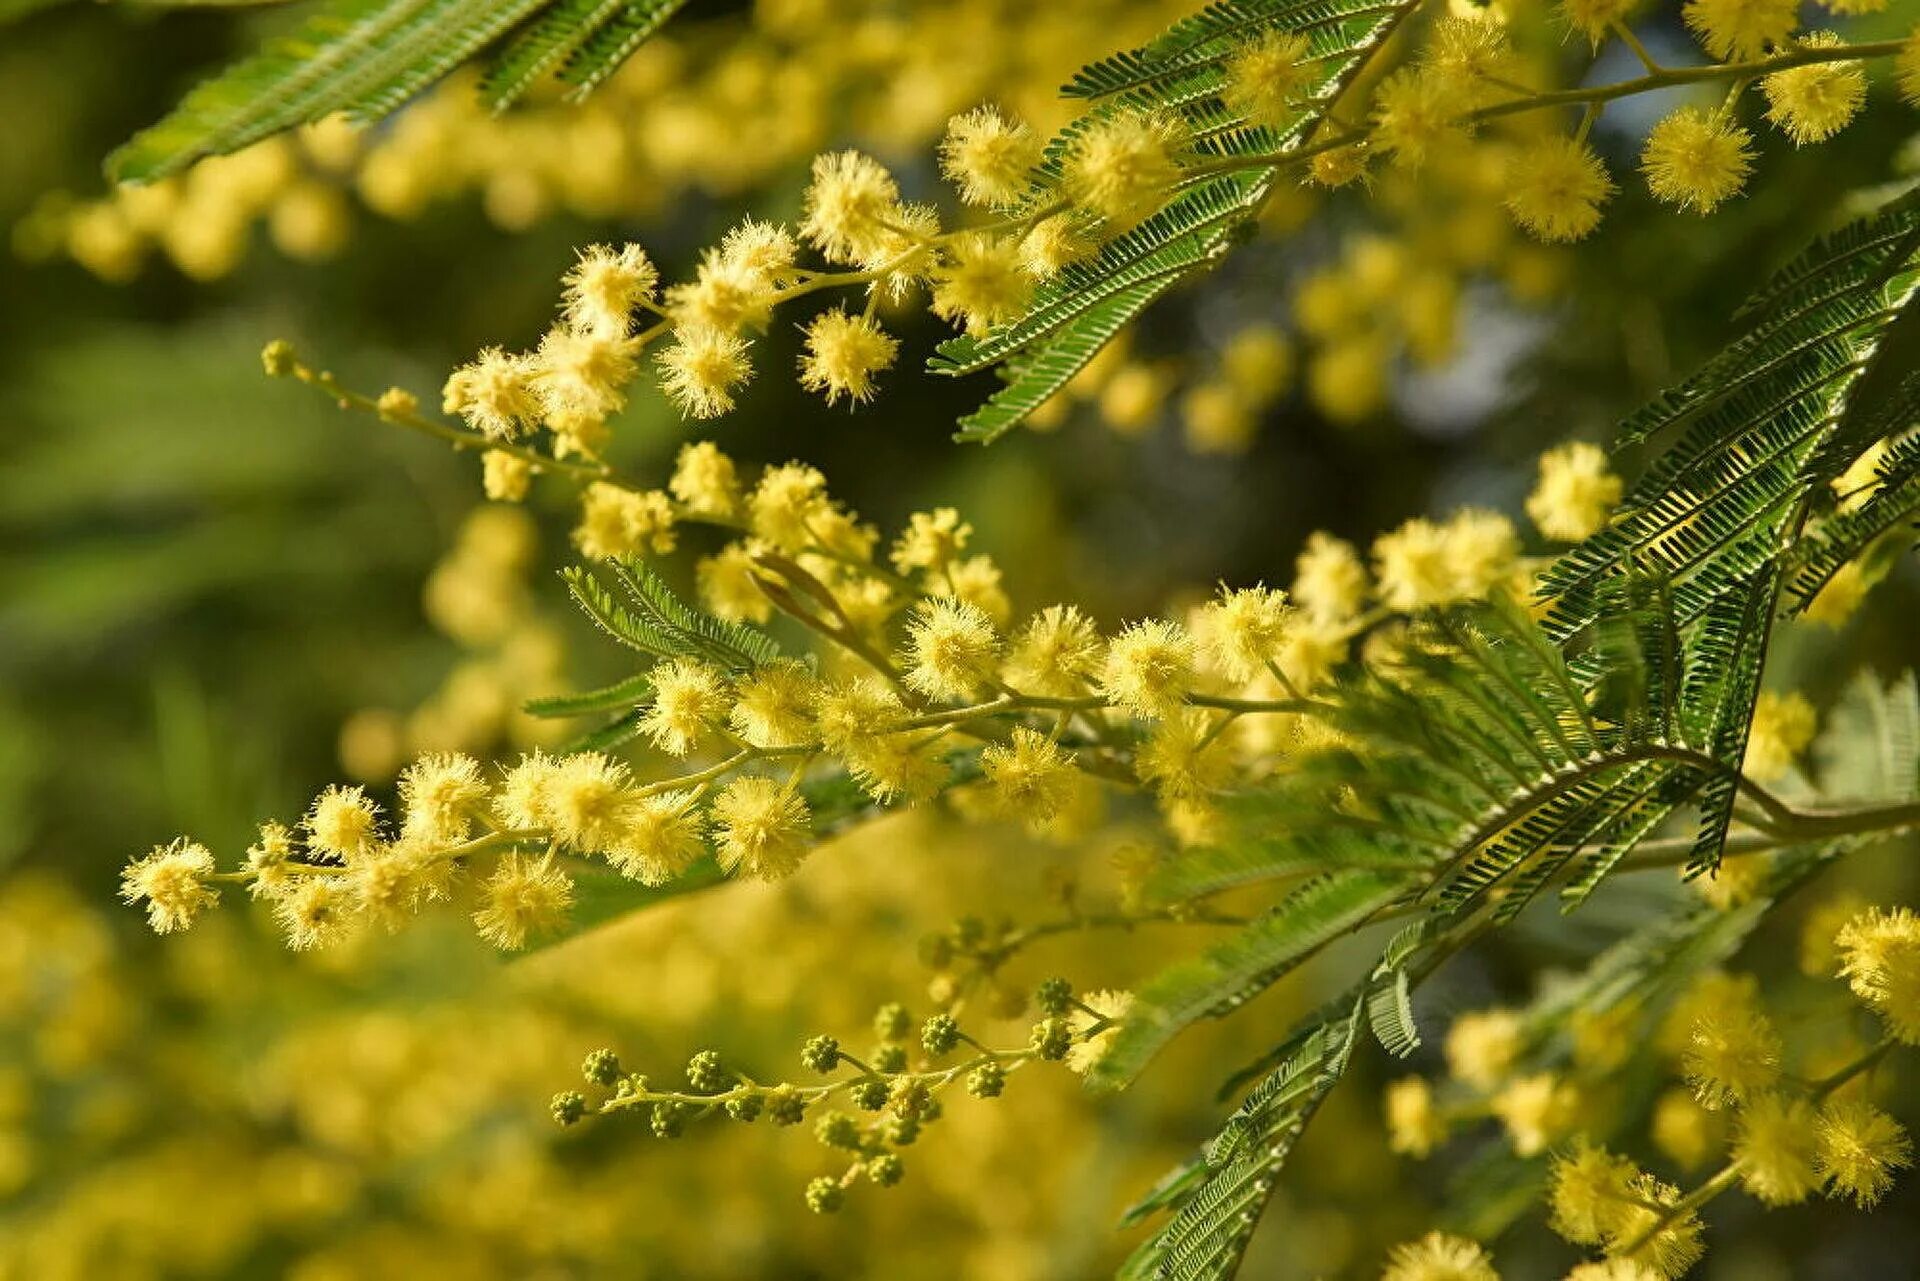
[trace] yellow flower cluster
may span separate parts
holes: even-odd
[[[329,944],[360,921],[391,928],[479,872],[474,923],[486,938],[513,949],[564,924],[573,900],[572,868],[595,858],[644,885],[671,882],[709,854],[727,875],[774,880],[793,873],[811,850],[810,781],[844,772],[878,804],[911,804],[956,787],[983,800],[971,809],[1019,822],[1038,834],[1068,836],[1095,814],[1103,787],[1151,795],[1177,840],[1203,842],[1218,828],[1214,802],[1223,790],[1278,767],[1308,732],[1304,699],[1354,656],[1354,642],[1392,619],[1503,589],[1527,591],[1532,566],[1506,517],[1471,508],[1440,524],[1417,518],[1375,542],[1373,575],[1351,544],[1317,533],[1299,557],[1292,589],[1230,588],[1186,616],[1144,619],[1105,635],[1073,605],[1050,605],[1017,624],[997,564],[971,548],[974,530],[953,508],[914,513],[891,542],[832,497],[820,472],[797,462],[766,468],[749,487],[734,460],[708,441],[684,446],[664,487],[640,490],[601,465],[532,452],[521,442],[542,397],[582,395],[546,371],[503,392],[478,364],[454,376],[448,397],[475,425],[470,433],[424,417],[402,392],[367,402],[275,347],[267,362],[394,422],[432,431],[482,453],[587,476],[575,541],[590,558],[665,553],[689,524],[734,536],[695,568],[702,605],[725,621],[766,622],[777,610],[817,635],[814,662],[779,659],[729,671],[687,653],[656,664],[636,727],[670,766],[642,781],[627,763],[596,751],[551,757],[538,749],[495,771],[455,744],[428,752],[400,774],[395,822],[362,787],[329,788],[316,799],[298,830],[267,824],[242,869],[220,873],[204,848],[178,841],[131,865],[125,890],[164,932],[187,926],[231,883],[268,900],[293,947]],[[529,560],[523,519],[512,507],[483,508],[428,588],[428,605],[449,632],[481,640],[507,629],[520,588],[509,570]],[[559,331],[570,340],[620,339],[628,308],[655,285],[644,257],[629,250],[591,249],[569,277]],[[977,782],[954,771],[977,752]]]
[[[1384,1112],[1391,1149],[1421,1159],[1445,1145],[1457,1124],[1487,1116],[1499,1121],[1516,1156],[1554,1151],[1546,1203],[1550,1226],[1568,1242],[1597,1249],[1604,1257],[1573,1269],[1566,1281],[1612,1278],[1666,1281],[1686,1273],[1706,1250],[1700,1210],[1715,1195],[1736,1186],[1768,1207],[1796,1204],[1820,1192],[1870,1208],[1914,1160],[1906,1128],[1873,1103],[1868,1074],[1894,1046],[1920,1043],[1920,919],[1907,909],[1859,911],[1857,902],[1842,897],[1809,917],[1810,973],[1838,973],[1885,1024],[1886,1038],[1869,1045],[1789,1045],[1773,1025],[1754,977],[1704,972],[1661,1012],[1629,1001],[1606,1008],[1579,1007],[1563,1015],[1492,1009],[1458,1015],[1448,1033],[1444,1052],[1453,1083],[1442,1091],[1421,1077],[1403,1077],[1385,1090]],[[1684,1172],[1695,1171],[1724,1151],[1727,1164],[1690,1194],[1599,1145],[1591,1135],[1618,1133],[1623,1121],[1611,1083],[1642,1040],[1686,1082],[1659,1095],[1646,1120],[1654,1149]],[[1437,1234],[1394,1251],[1383,1277],[1496,1276],[1490,1259],[1472,1242]],[[1554,1068],[1555,1044],[1566,1044],[1569,1063]]]

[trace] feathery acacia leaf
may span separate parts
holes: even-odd
[[[959,337],[942,344],[929,369],[957,376],[1006,360],[1014,366],[1009,383],[961,425],[958,440],[989,443],[1019,423],[1064,384],[1146,306],[1177,283],[1207,269],[1247,231],[1273,189],[1279,170],[1269,164],[1199,179],[1174,196],[1158,213],[1106,245],[1093,261],[1064,269],[1056,279],[1041,284],[1022,318],[983,338]],[[1285,131],[1252,125],[1218,104],[1219,70],[1193,61],[1193,42],[1214,38],[1183,22],[1159,42],[1089,67],[1074,84],[1114,100],[1071,125],[1049,144],[1041,172],[1056,178],[1073,141],[1100,113],[1121,107],[1179,111],[1207,156],[1266,156],[1297,150],[1326,119],[1326,111],[1402,19],[1417,6],[1412,0],[1284,0],[1216,6],[1201,16],[1209,33],[1216,21],[1246,35],[1269,29],[1296,31],[1310,39],[1313,80],[1303,94],[1311,105]]]
[[[579,97],[592,89],[681,6],[684,0],[380,0],[329,0],[293,30],[191,90],[167,117],[135,136],[107,159],[108,175],[118,182],[149,182],[180,170],[202,157],[228,153],[284,130],[340,112],[365,123],[387,115],[528,20],[535,19],[507,48],[488,79],[487,97],[498,108],[516,100],[544,74],[557,68]]]
[[[730,672],[747,671],[780,655],[778,647],[767,635],[748,625],[723,621],[683,603],[651,568],[639,560],[617,560],[605,564],[621,594],[616,597],[588,567],[574,566],[562,571],[571,594],[587,616],[620,643],[658,658],[694,656]]]

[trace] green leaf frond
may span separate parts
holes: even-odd
[[[587,567],[575,565],[562,573],[576,604],[608,635],[628,647],[657,658],[695,657],[729,672],[744,672],[780,656],[778,646],[770,637],[748,625],[724,621],[680,601],[655,571],[640,560],[615,560],[604,565],[619,593],[609,590],[600,577]]]
[[[1056,179],[1075,138],[1102,115],[1127,108],[1177,112],[1191,130],[1201,155],[1219,157],[1270,155],[1299,150],[1327,121],[1330,107],[1417,3],[1358,0],[1250,1],[1217,5],[1175,26],[1162,40],[1088,66],[1067,89],[1070,94],[1106,100],[1051,140],[1039,173]],[[1250,229],[1278,180],[1276,167],[1257,167],[1199,176],[1153,217],[1108,243],[1093,260],[1068,267],[1038,288],[1023,317],[986,338],[959,337],[943,343],[928,368],[957,377],[1005,360],[1011,363],[1007,384],[960,424],[959,440],[987,443],[1013,428],[1071,378],[1129,321],[1172,286],[1207,269]],[[1240,39],[1268,30],[1292,31],[1310,39],[1313,78],[1303,93],[1306,106],[1284,131],[1251,123],[1227,109],[1217,98],[1223,83],[1219,65]],[[1046,188],[1036,188],[1033,203],[1047,199]]]
[[[1347,1063],[1363,1022],[1390,1053],[1408,1054],[1420,1041],[1411,994],[1420,977],[1484,930],[1504,925],[1553,883],[1571,909],[1683,810],[1696,810],[1694,834],[1677,843],[1691,875],[1717,868],[1742,799],[1778,807],[1739,773],[1771,634],[1792,572],[1826,575],[1912,514],[1914,387],[1884,371],[1901,363],[1890,339],[1920,282],[1920,206],[1911,195],[1816,245],[1782,272],[1743,313],[1749,330],[1702,370],[1625,424],[1626,441],[1679,433],[1634,488],[1614,524],[1565,555],[1543,575],[1543,622],[1508,597],[1436,614],[1411,628],[1399,656],[1342,682],[1320,710],[1331,745],[1306,754],[1268,788],[1230,803],[1233,836],[1156,874],[1148,893],[1172,902],[1273,881],[1294,882],[1267,918],[1142,987],[1138,1019],[1119,1034],[1099,1075],[1123,1082],[1189,1022],[1233,1008],[1337,938],[1391,918],[1411,916],[1360,987],[1310,1020],[1252,1071],[1267,1072],[1207,1151],[1165,1181],[1133,1213],[1171,1216],[1129,1263],[1134,1277],[1214,1277],[1232,1273],[1294,1137]],[[1869,677],[1850,690],[1818,755],[1834,794],[1886,803],[1910,802],[1920,771],[1920,706],[1910,677],[1884,687]],[[1550,1001],[1650,1001],[1737,946],[1765,903],[1728,913],[1697,905],[1626,939],[1593,963],[1579,997],[1560,991]],[[1764,898],[1782,895],[1863,835],[1786,823]],[[1871,495],[1803,533],[1840,473],[1875,440],[1890,436]],[[1516,1167],[1480,1185],[1525,1188],[1539,1173]],[[1487,1218],[1526,1199],[1501,1195],[1481,1208]],[[1531,1022],[1548,1028],[1558,1016],[1543,1003]],[[1113,82],[1145,72],[1113,63]],[[1763,826],[1781,815],[1746,813]]]
[[[1875,215],[1816,243],[1781,272],[1742,312],[1750,328],[1703,368],[1625,422],[1618,437],[1622,446],[1677,432],[1670,445],[1643,471],[1611,525],[1559,559],[1543,576],[1542,593],[1553,602],[1548,631],[1562,637],[1590,624],[1600,611],[1602,586],[1629,562],[1666,577],[1680,624],[1701,619],[1720,596],[1760,589],[1784,546],[1797,537],[1813,499],[1829,485],[1847,461],[1832,442],[1859,433],[1860,414],[1874,412],[1856,397],[1920,280],[1920,194],[1908,194]]]
[[[328,0],[289,33],[268,41],[260,51],[194,88],[169,115],[116,150],[107,161],[108,176],[119,182],[146,182],[179,171],[202,157],[232,152],[276,133],[340,112],[362,123],[381,119],[515,30],[484,80],[486,97],[496,109],[512,104],[550,73],[557,73],[577,97],[591,90],[680,7],[684,0]]]

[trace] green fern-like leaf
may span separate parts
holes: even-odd
[[[340,112],[364,123],[387,115],[523,24],[528,24],[508,46],[487,79],[487,97],[498,108],[512,103],[548,72],[558,71],[578,97],[594,88],[685,2],[681,0],[358,0],[329,0],[289,34],[270,40],[261,51],[194,88],[169,115],[116,150],[107,161],[108,175],[120,182],[148,182],[181,170],[201,157],[231,152],[278,132]]]
[[[519,31],[492,61],[480,86],[481,96],[496,113],[510,107],[561,67],[604,27],[627,8],[627,0],[558,0]]]
[[[600,689],[574,694],[551,696],[529,700],[524,708],[530,715],[546,718],[566,718],[628,708],[650,701],[652,694],[651,682],[647,674],[639,673]]]
[[[985,338],[961,337],[943,344],[928,368],[949,375],[967,374],[1004,360],[1013,363],[1008,384],[962,424],[956,439],[987,444],[1015,426],[1060,388],[1144,308],[1176,284],[1212,266],[1249,228],[1277,181],[1273,168],[1255,168],[1197,179],[1152,217],[1109,243],[1089,263],[1073,265],[1039,288],[1023,317]],[[1255,126],[1227,111],[1216,99],[1221,82],[1217,67],[1192,61],[1178,26],[1161,42],[1117,57],[1132,78],[1111,106],[1179,111],[1207,156],[1264,155],[1295,149],[1324,121],[1325,112],[1397,24],[1417,6],[1410,0],[1389,4],[1357,0],[1230,5],[1246,33],[1269,28],[1296,30],[1310,38],[1316,78],[1303,94],[1313,105],[1284,131]],[[1072,124],[1049,144],[1040,175],[1056,180],[1071,143],[1099,112]],[[1108,77],[1099,62],[1083,73],[1089,92]]]
[[[1140,1281],[1197,1281],[1228,1276],[1234,1271],[1288,1155],[1319,1106],[1344,1073],[1366,1016],[1365,997],[1357,995],[1336,1002],[1305,1021],[1280,1049],[1278,1066],[1241,1104],[1201,1159],[1182,1169],[1147,1210],[1174,1210],[1172,1221],[1133,1253],[1120,1275]]]
[[[591,35],[579,45],[560,69],[560,80],[570,87],[568,99],[577,103],[602,84],[642,44],[655,33],[685,4],[687,0],[627,0],[623,10],[595,28]]]
[[[109,156],[108,173],[117,181],[148,181],[178,170],[200,157],[232,151],[278,132],[342,110],[373,119],[457,66],[539,7],[545,0],[332,0],[289,35],[270,41],[261,52],[193,89],[170,115]]]
[[[1093,1074],[1095,1082],[1115,1088],[1127,1084],[1166,1043],[1200,1017],[1226,1015],[1327,943],[1357,927],[1400,897],[1411,883],[1405,874],[1354,871],[1329,873],[1299,887],[1271,911],[1195,961],[1169,969],[1142,987],[1134,1012],[1114,1036]]]
[[[683,603],[643,561],[625,560],[608,562],[605,567],[620,592],[616,597],[590,569],[577,565],[562,572],[571,594],[587,616],[618,642],[655,658],[696,657],[728,671],[743,672],[779,656],[778,646],[763,633],[747,625],[723,621]]]
[[[1808,504],[1836,474],[1828,442],[1847,432],[1858,407],[1853,395],[1873,369],[1883,341],[1920,284],[1920,193],[1814,245],[1779,274],[1745,313],[1751,328],[1697,373],[1628,420],[1620,432],[1623,445],[1678,431],[1678,436],[1636,482],[1611,525],[1556,561],[1543,578],[1542,593],[1554,601],[1549,630],[1562,637],[1590,624],[1602,609],[1604,587],[1626,563],[1639,565],[1666,578],[1681,625],[1702,617],[1717,597],[1761,588],[1761,574],[1808,515]]]

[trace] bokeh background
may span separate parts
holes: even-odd
[[[989,98],[1058,124],[1055,88],[1080,62],[1151,34],[1180,4],[696,3],[592,104],[485,119],[459,83],[361,137],[324,129],[206,167],[159,193],[110,198],[99,159],[282,17],[59,4],[0,26],[0,338],[0,1277],[1084,1277],[1108,1272],[1131,1238],[1113,1227],[1125,1202],[1211,1131],[1217,1084],[1317,999],[1317,971],[1179,1048],[1125,1099],[1088,1100],[1064,1074],[1031,1074],[994,1105],[958,1106],[910,1160],[908,1181],[822,1221],[800,1208],[800,1189],[826,1158],[803,1134],[714,1127],[667,1146],[630,1124],[554,1129],[544,1103],[595,1045],[666,1073],[704,1045],[778,1074],[811,1030],[858,1038],[875,1004],[925,997],[915,941],[968,913],[1032,915],[1065,882],[1110,895],[1117,838],[1063,850],[931,814],[884,822],[835,844],[790,885],[701,894],[506,965],[456,920],[317,958],[288,956],[245,908],[159,946],[112,897],[123,860],[182,831],[229,853],[337,776],[386,782],[410,746],[450,744],[503,753],[552,733],[514,711],[520,699],[619,674],[556,592],[569,514],[558,486],[521,510],[484,509],[470,462],[261,376],[258,349],[279,336],[363,389],[402,384],[431,399],[446,371],[486,342],[529,343],[544,325],[574,245],[638,238],[672,276],[742,213],[790,217],[815,150],[860,144],[894,165],[910,195],[937,194],[929,152],[950,113]],[[876,406],[828,410],[783,377],[799,335],[777,323],[742,410],[710,430],[742,462],[814,462],[848,503],[886,528],[936,503],[963,509],[1021,609],[1069,598],[1111,624],[1230,583],[1283,582],[1308,531],[1365,540],[1406,517],[1477,502],[1517,513],[1539,449],[1606,426],[1725,339],[1740,294],[1845,208],[1842,195],[1909,170],[1911,115],[1880,93],[1863,122],[1806,154],[1770,140],[1753,196],[1709,221],[1652,210],[1631,184],[1585,251],[1549,254],[1506,232],[1482,174],[1450,174],[1435,191],[1280,200],[1264,234],[1159,309],[1037,429],[985,449],[951,444],[951,424],[992,388],[913,372],[938,335],[929,319],[897,318],[908,348]],[[1385,1247],[1426,1227],[1448,1174],[1391,1157],[1379,1129],[1377,1056],[1333,1097],[1274,1207],[1250,1276],[1371,1276]],[[1894,1276],[1920,1256],[1920,1199],[1900,1192],[1878,1211],[1716,1209],[1710,1278]],[[1524,995],[1539,967],[1571,964],[1681,890],[1652,887],[1528,927],[1452,968],[1421,1006],[1427,1019]],[[1892,671],[1913,661],[1914,574],[1902,569],[1844,630],[1795,629],[1775,670],[1819,698],[1858,660]],[[1183,943],[1151,932],[1067,938],[1011,972],[1123,987]],[[1223,416],[1203,395],[1247,333],[1291,353],[1253,412]],[[662,470],[691,429],[646,395],[620,420],[616,457],[639,475]],[[1882,900],[1910,891],[1910,849],[1864,856],[1844,873]],[[1565,1257],[1535,1228],[1502,1244],[1515,1276],[1547,1276]],[[1660,104],[1610,112],[1596,142],[1620,163]],[[1678,49],[1679,26],[1652,22],[1645,38]]]

